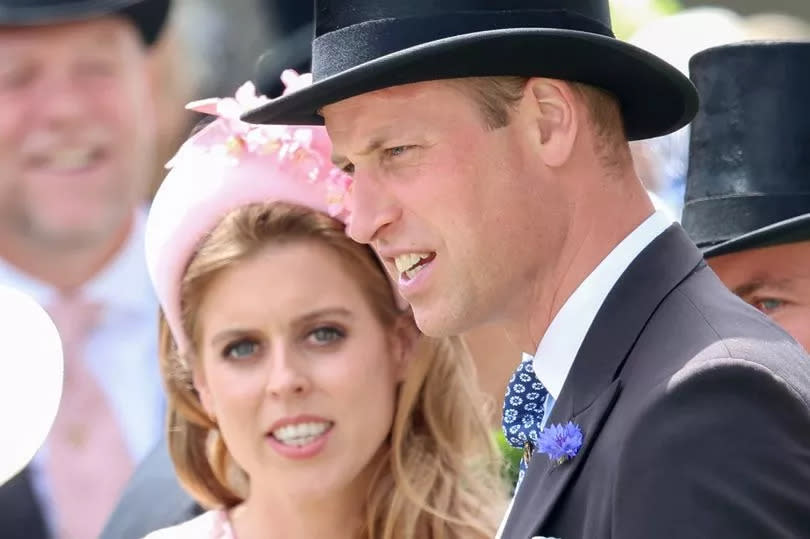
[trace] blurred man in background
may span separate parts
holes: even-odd
[[[0,282],[28,293],[49,311],[61,335],[65,360],[64,388],[59,412],[48,440],[27,469],[0,489],[0,534],[4,539],[53,537],[73,539],[95,538],[135,464],[154,446],[163,428],[164,407],[156,360],[156,305],[147,276],[142,248],[142,201],[154,171],[155,109],[147,59],[169,12],[169,0],[32,0],[24,2],[5,0],[0,1],[0,264]]]
[[[810,41],[735,44],[710,49],[696,56],[691,64],[691,76],[702,97],[702,106],[692,125],[689,169],[683,218],[684,227],[703,252],[709,264],[726,286],[747,302],[769,316],[791,334],[805,349],[810,350],[810,187],[807,174],[810,169],[810,117],[806,98],[810,91]],[[769,81],[768,85],[756,85],[756,91],[740,91],[740,88],[753,88],[760,79]]]

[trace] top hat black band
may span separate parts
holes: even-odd
[[[711,198],[689,202],[683,211],[683,224],[695,243],[700,247],[706,247],[724,242],[783,220],[810,213],[810,192],[795,192],[782,194],[752,195],[733,197]]]
[[[359,23],[324,34],[314,40],[312,48],[312,69],[314,81],[320,80],[337,74],[385,55],[422,44],[458,35],[505,28],[551,28],[581,31],[613,37],[611,29],[600,22],[572,11],[561,9],[544,10],[540,9],[522,9],[496,12],[462,11],[431,15],[380,19]]]

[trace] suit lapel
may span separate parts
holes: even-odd
[[[619,375],[626,359],[647,322],[663,299],[701,263],[702,255],[679,225],[673,225],[647,246],[628,268],[607,296],[585,338],[551,414],[548,424],[573,422],[579,425],[584,435],[583,444],[577,456],[561,465],[551,462],[544,454],[536,453],[517,493],[503,535],[503,539],[526,539],[541,530],[568,486],[577,474],[587,456],[619,395],[621,386]]]
[[[524,511],[517,507],[513,508],[513,513],[518,517],[512,526],[507,526],[504,537],[526,538],[532,535],[537,528],[539,522],[544,522],[569,483],[577,474],[601,428],[615,403],[620,392],[620,382],[616,379],[590,407],[575,416],[558,417],[556,404],[550,419],[550,423],[562,423],[571,420],[582,428],[583,435],[583,444],[576,457],[562,464],[550,461],[545,454],[536,453],[533,457],[522,486],[526,485],[526,497],[520,496],[521,506],[531,508]],[[528,486],[541,484],[543,489]]]

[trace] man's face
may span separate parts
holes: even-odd
[[[563,201],[555,183],[547,180],[535,152],[538,136],[531,119],[516,112],[508,126],[495,129],[488,127],[478,104],[454,85],[433,81],[396,87],[358,96],[326,107],[322,110],[333,145],[336,163],[354,175],[350,204],[353,211],[348,233],[356,240],[373,245],[398,283],[401,294],[411,304],[419,327],[428,335],[453,335],[487,322],[498,321],[519,311],[529,296],[562,241]]]
[[[747,250],[709,258],[708,263],[728,288],[744,300],[769,316],[793,336],[806,350],[810,351],[810,240],[764,248]]]
[[[109,241],[111,235],[118,234],[131,213],[133,206],[144,193],[152,151],[153,119],[143,46],[135,28],[125,20],[115,16],[85,22],[24,28],[0,27],[0,234],[22,235],[26,240],[58,249]]]

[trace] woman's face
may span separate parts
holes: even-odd
[[[326,496],[357,486],[358,480],[383,445],[391,429],[395,408],[396,388],[404,373],[407,344],[402,331],[382,327],[353,276],[345,270],[339,255],[315,242],[297,242],[270,246],[221,272],[210,284],[198,309],[198,344],[200,362],[195,370],[194,381],[205,409],[214,416],[232,457],[251,479],[251,489],[281,489],[287,497]]]

